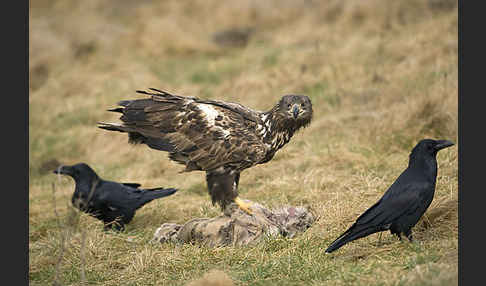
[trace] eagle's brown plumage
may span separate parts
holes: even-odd
[[[285,145],[297,130],[308,125],[312,118],[312,103],[306,95],[285,95],[271,110],[264,112],[256,111],[235,103],[180,96],[151,88],[150,91],[136,91],[150,96],[150,98],[122,101],[118,103],[121,107],[109,110],[123,114],[120,118],[123,123],[99,123],[100,128],[113,131],[128,132],[130,143],[143,143],[154,149],[169,152],[169,158],[186,166],[183,171],[206,170],[206,179],[213,204],[217,202],[222,209],[236,198],[240,172],[257,164],[265,163],[272,159],[276,151]]]

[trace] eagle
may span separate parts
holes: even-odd
[[[213,205],[218,204],[223,211],[233,201],[246,213],[251,214],[251,204],[243,201],[238,195],[238,188],[240,173],[247,168],[270,161],[278,150],[288,143],[294,134],[300,129],[309,125],[312,119],[313,112],[310,98],[304,95],[285,94],[269,111],[257,111],[236,103],[176,95],[150,87],[147,91],[137,90],[138,94],[143,94],[149,98],[119,101],[118,107],[107,111],[122,113],[120,119],[122,123],[114,123],[98,122],[98,127],[107,130],[128,133],[128,142],[134,144],[144,144],[153,149],[168,152],[169,159],[186,166],[181,172],[205,171],[208,191]]]

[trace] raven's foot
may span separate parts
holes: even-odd
[[[377,245],[378,247],[381,246],[382,242],[381,240],[382,238],[382,231],[381,233],[380,231],[378,240]]]
[[[106,231],[110,231],[110,230],[119,232],[123,232],[125,229],[125,228],[124,224],[120,224],[119,222],[115,221],[112,222],[103,224],[105,225],[104,226],[103,230]]]
[[[410,243],[411,242],[412,244],[412,242],[416,242],[415,241],[412,236],[412,234],[408,234],[410,235],[407,235],[407,237]]]
[[[234,201],[238,206],[239,208],[245,212],[250,215],[252,215],[252,212],[250,211],[251,203],[247,203],[243,201],[243,200],[238,197],[237,196],[234,200]]]

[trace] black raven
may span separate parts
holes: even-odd
[[[347,243],[374,233],[389,230],[401,240],[401,234],[404,233],[409,240],[412,241],[412,234],[411,230],[422,216],[432,202],[435,190],[437,173],[437,163],[436,156],[438,151],[455,144],[447,140],[441,140],[423,139],[413,149],[409,157],[409,165],[389,188],[380,200],[363,213],[350,228],[341,235],[327,248],[325,252],[330,253],[336,250]]]
[[[84,163],[79,163],[71,166],[61,166],[53,173],[68,175],[74,179],[75,183],[75,190],[72,199],[72,204],[83,212],[87,213],[104,222],[104,230],[110,229],[113,225],[116,230],[124,230],[124,225],[130,222],[135,214],[136,210],[152,200],[174,194],[178,190],[171,188],[167,188],[139,189],[140,184],[136,183],[120,183],[101,179],[90,166]]]

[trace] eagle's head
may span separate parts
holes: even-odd
[[[296,130],[302,127],[306,127],[311,121],[313,115],[312,104],[310,98],[304,95],[284,95],[281,99],[277,105],[277,110],[278,116],[282,123],[295,130]]]

